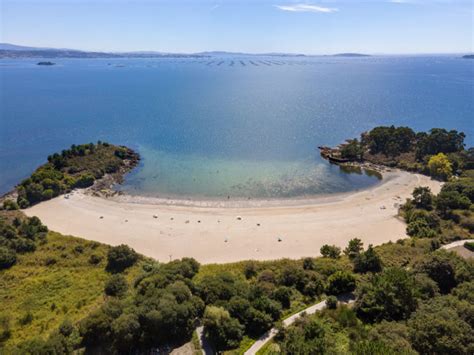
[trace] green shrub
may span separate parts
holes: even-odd
[[[106,282],[104,290],[105,294],[109,296],[120,297],[124,295],[126,293],[128,286],[126,279],[120,274],[116,274],[111,276],[107,282]]]
[[[5,247],[1,246],[0,247],[0,270],[6,269],[11,267],[12,266],[16,263],[16,255],[14,251]]]
[[[362,273],[369,272],[377,272],[381,271],[382,267],[382,262],[380,258],[371,245],[369,245],[366,251],[358,254],[353,260],[354,266],[354,271]]]
[[[203,321],[205,332],[209,340],[213,343],[217,350],[223,350],[237,347],[242,339],[244,327],[239,323],[237,319],[231,317],[229,313],[225,309],[218,307],[208,306],[205,311]]]
[[[6,199],[3,203],[3,209],[6,210],[18,210],[19,208],[18,203],[12,200]]]
[[[355,277],[351,273],[343,271],[337,271],[328,278],[328,283],[327,287],[326,292],[331,295],[338,295],[354,291],[356,285],[356,281]]]
[[[138,259],[138,254],[132,249],[126,245],[121,245],[110,248],[107,255],[107,270],[113,272],[121,272],[127,268],[135,264]]]
[[[341,249],[335,246],[327,245],[328,244],[324,245],[320,248],[320,252],[323,257],[326,257],[335,259],[339,258],[341,253]]]
[[[465,242],[464,245],[464,247],[468,249],[469,250],[474,252],[474,242]]]
[[[329,309],[335,309],[337,308],[337,304],[338,302],[336,297],[334,296],[328,296],[326,300],[326,307]]]
[[[378,322],[382,320],[386,320],[390,321],[407,319],[417,306],[417,289],[415,283],[415,279],[405,270],[401,268],[389,268],[378,274],[373,275],[369,283],[362,284],[357,291],[357,299],[355,308],[359,317],[368,322]]]

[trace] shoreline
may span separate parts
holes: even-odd
[[[374,189],[383,184],[398,177],[404,171],[397,169],[389,169],[382,166],[376,168],[370,167],[360,166],[361,169],[371,170],[381,175],[379,181],[368,187],[344,192],[324,193],[313,195],[289,197],[262,198],[238,197],[227,199],[223,198],[177,197],[167,197],[149,196],[138,194],[130,194],[113,188],[120,182],[111,184],[109,189],[102,192],[96,186],[80,191],[82,193],[120,203],[140,204],[162,206],[177,206],[203,208],[249,208],[272,207],[305,206],[337,201],[343,198],[357,193]],[[68,195],[74,194],[77,190],[72,192]]]
[[[23,211],[29,216],[37,215],[51,230],[112,245],[127,244],[141,254],[163,261],[185,257],[193,257],[201,263],[225,263],[252,259],[257,260],[271,260],[283,258],[297,259],[308,256],[318,256],[320,247],[325,244],[333,244],[343,249],[353,237],[361,238],[365,246],[372,244],[376,245],[406,237],[405,223],[398,218],[398,208],[412,192],[415,186],[429,186],[435,194],[441,189],[441,183],[422,175],[399,171],[392,171],[376,186],[360,191],[323,197],[289,205],[279,202],[275,205],[225,207],[204,205],[199,206],[155,204],[112,198],[96,197],[81,191],[40,203]]]

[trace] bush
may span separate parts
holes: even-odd
[[[98,264],[102,261],[102,257],[95,254],[92,254],[89,258],[88,262],[93,265],[97,265]]]
[[[128,286],[126,279],[120,274],[116,274],[111,276],[107,282],[106,282],[104,290],[106,295],[110,296],[119,297],[123,296],[126,293]]]
[[[16,256],[15,252],[10,249],[6,248],[7,247],[0,246],[0,270],[6,269],[11,267],[12,266],[16,263]]]
[[[363,284],[357,292],[357,299],[355,308],[359,317],[368,322],[379,322],[382,320],[395,321],[407,319],[417,306],[417,290],[414,277],[405,270],[400,268],[389,268],[380,273],[373,276],[368,284]]]
[[[244,327],[239,323],[237,319],[231,317],[228,311],[220,307],[208,306],[205,311],[203,321],[205,332],[209,340],[213,343],[217,350],[223,350],[238,347],[243,337],[243,333]]]
[[[78,188],[85,188],[93,185],[95,178],[93,175],[89,174],[84,174],[80,176],[79,177],[75,182],[73,187]]]
[[[417,270],[426,274],[437,283],[441,293],[449,293],[451,289],[455,287],[457,283],[456,278],[454,265],[451,262],[448,255],[443,254],[435,254],[426,260],[420,263],[416,266]]]
[[[135,264],[138,259],[138,254],[132,249],[126,245],[121,245],[110,248],[107,255],[107,270],[113,272],[122,272],[127,268]]]
[[[279,302],[282,306],[284,308],[290,308],[291,298],[292,292],[291,288],[284,286],[279,286],[273,293],[272,298]]]
[[[428,168],[432,177],[438,178],[442,180],[446,180],[450,178],[453,174],[452,167],[451,163],[445,154],[439,153],[431,157],[428,162]]]
[[[3,209],[6,210],[18,210],[19,208],[18,203],[14,201],[8,199],[3,202]]]
[[[257,264],[253,261],[249,261],[245,263],[244,269],[244,273],[246,278],[249,279],[256,276],[258,271]]]
[[[341,253],[341,249],[335,246],[327,245],[328,244],[324,245],[320,248],[320,252],[323,257],[327,257],[335,259],[339,258]]]
[[[465,248],[469,250],[474,252],[474,242],[465,242],[464,245]]]
[[[354,291],[356,284],[356,279],[351,273],[343,271],[337,271],[328,278],[327,293],[331,295],[337,295]]]
[[[380,258],[371,245],[369,245],[367,251],[361,253],[355,257],[353,261],[354,263],[354,271],[362,273],[369,272],[377,272],[381,271],[382,267],[382,263]]]
[[[442,307],[433,309],[430,304],[419,309],[408,322],[410,333],[411,343],[415,350],[422,354],[472,354],[474,341],[474,331],[465,321],[460,318],[456,311],[451,308]]]
[[[348,256],[351,260],[352,259],[359,255],[360,253],[363,249],[363,244],[361,240],[362,239],[354,238],[349,241],[349,242],[348,246],[344,249],[344,254]]]
[[[430,210],[432,209],[434,197],[429,187],[421,187],[421,186],[415,188],[412,194],[413,198],[413,201],[416,207],[421,209]]]
[[[338,302],[336,297],[334,296],[329,296],[326,300],[326,307],[329,309],[335,309],[337,308],[337,304]]]

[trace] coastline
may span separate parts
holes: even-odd
[[[126,195],[105,198],[94,196],[79,190],[66,197],[62,196],[43,202],[23,211],[30,216],[37,215],[51,230],[113,245],[126,244],[143,254],[161,261],[186,257],[193,257],[201,263],[224,263],[251,259],[264,260],[318,256],[321,245],[328,244],[345,247],[350,239],[356,237],[361,238],[365,245],[372,244],[376,245],[406,237],[405,225],[397,216],[399,206],[411,193],[416,186],[429,186],[434,193],[438,193],[442,184],[426,176],[398,171],[384,172],[384,179],[377,185],[360,191],[306,199],[267,201],[243,201],[236,206],[213,205],[202,201],[190,205],[185,201],[162,201],[158,199],[142,198]]]
[[[248,208],[271,207],[300,206],[318,204],[337,201],[343,198],[362,191],[370,190],[399,176],[402,170],[388,168],[381,166],[358,164],[351,164],[348,168],[356,168],[369,171],[380,176],[378,182],[368,187],[344,192],[328,193],[323,193],[315,195],[287,197],[264,198],[236,197],[225,199],[226,198],[177,197],[172,197],[166,196],[162,197],[137,194],[128,194],[114,188],[123,181],[124,176],[119,180],[110,180],[103,182],[99,180],[100,185],[96,184],[89,188],[82,190],[85,194],[106,199],[120,203],[141,204],[163,206],[205,207],[222,208]],[[108,185],[106,189],[103,188]]]

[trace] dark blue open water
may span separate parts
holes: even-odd
[[[467,132],[469,145],[473,143],[474,99],[474,61],[447,56],[436,57],[304,58],[292,59],[284,58],[150,59],[113,60],[83,59],[54,59],[57,65],[49,67],[35,65],[38,60],[0,60],[0,192],[6,192],[46,159],[47,155],[76,143],[104,140],[137,148],[144,158],[141,167],[128,176],[122,189],[132,193],[166,196],[217,197],[292,197],[354,190],[372,185],[378,179],[364,175],[347,174],[321,160],[315,148],[319,145],[333,145],[378,125],[407,125],[419,130],[435,127],[455,128]]]

